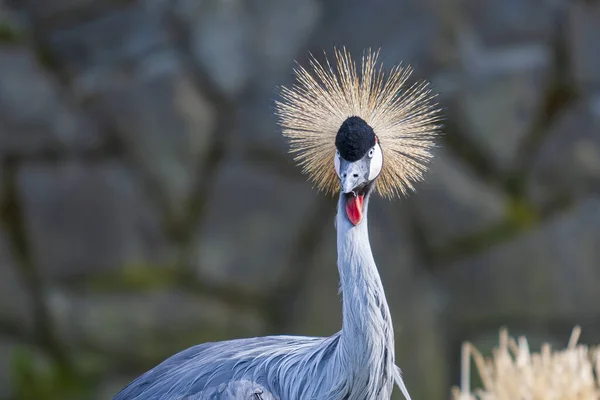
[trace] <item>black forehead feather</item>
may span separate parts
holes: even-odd
[[[362,158],[376,143],[376,137],[372,128],[362,118],[353,116],[346,119],[340,127],[336,136],[335,143],[336,147],[342,158],[348,161],[353,162]]]

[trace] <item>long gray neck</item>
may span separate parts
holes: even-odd
[[[340,195],[336,220],[337,237],[338,265],[343,303],[343,324],[338,352],[338,356],[343,365],[348,368],[347,372],[354,387],[365,387],[372,392],[385,395],[392,390],[393,384],[394,352],[394,338],[392,322],[381,280],[373,257],[369,241],[367,219],[369,196],[364,199],[363,220],[355,227],[347,218],[345,208],[345,199]]]

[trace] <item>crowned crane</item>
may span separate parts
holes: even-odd
[[[337,232],[337,261],[343,305],[342,329],[331,337],[271,336],[201,344],[174,355],[136,379],[115,396],[114,400],[198,400],[202,399],[239,400],[341,400],[390,399],[394,384],[398,385],[406,399],[410,398],[395,360],[393,324],[381,280],[371,251],[367,226],[367,213],[370,195],[375,192],[390,199],[411,190],[414,182],[422,179],[438,129],[439,114],[426,83],[407,84],[411,69],[395,65],[387,75],[378,61],[378,52],[365,51],[359,70],[347,50],[335,49],[335,68],[327,61],[321,64],[311,55],[309,69],[300,66],[294,70],[297,82],[290,88],[282,87],[280,101],[276,102],[276,113],[284,135],[289,139],[291,151],[307,176],[319,190],[339,194],[335,224]]]

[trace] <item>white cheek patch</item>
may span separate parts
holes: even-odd
[[[374,152],[370,162],[369,181],[375,179],[380,173],[382,168],[383,158],[381,149],[378,143],[373,148]]]
[[[340,160],[338,155],[336,152],[336,154],[334,157],[334,163],[335,171],[339,178],[340,174]]]

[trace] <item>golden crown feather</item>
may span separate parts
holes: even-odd
[[[294,70],[296,81],[292,87],[281,87],[281,100],[276,102],[276,114],[284,136],[289,139],[291,153],[295,154],[294,159],[317,188],[328,193],[334,193],[339,190],[339,179],[335,172],[333,164],[335,153],[335,137],[342,123],[351,116],[358,116],[367,122],[373,129],[379,141],[383,154],[384,164],[376,186],[377,193],[389,199],[414,189],[413,183],[422,180],[432,155],[431,151],[440,126],[440,114],[427,82],[407,83],[412,72],[410,67],[395,65],[386,75],[382,64],[378,62],[379,51],[366,50],[362,57],[360,71],[348,51],[335,48],[335,70],[325,55],[325,62],[321,64],[311,54],[309,63],[311,71],[299,65]]]

